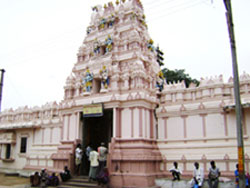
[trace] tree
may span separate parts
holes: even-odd
[[[191,83],[193,83],[197,85],[195,86],[199,86],[200,82],[197,80],[190,77],[189,74],[185,73],[185,71],[186,70],[182,69],[177,70],[179,69],[172,70],[165,68],[163,68],[162,71],[167,83],[175,83],[173,82],[177,83],[179,80],[180,82],[184,80],[185,82],[186,87],[188,88]]]

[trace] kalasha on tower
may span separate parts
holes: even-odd
[[[183,172],[182,176],[192,177],[193,163],[197,161],[204,170],[205,175],[207,175],[211,160],[214,160],[224,176],[233,177],[237,159],[236,146],[235,109],[232,77],[225,84],[222,75],[209,78],[202,78],[198,87],[193,84],[186,88],[184,81],[167,85],[160,69],[162,63],[161,52],[154,46],[154,42],[149,36],[142,4],[139,0],[117,0],[114,4],[111,2],[103,6],[96,6],[92,8],[91,20],[86,32],[86,36],[77,54],[77,61],[74,65],[71,74],[66,80],[64,91],[64,98],[58,105],[56,102],[48,103],[40,107],[21,107],[15,110],[8,109],[0,113],[0,171],[29,172],[39,171],[44,168],[51,172],[61,172],[67,165],[73,174],[75,170],[75,160],[74,156],[76,145],[80,143],[84,150],[90,145],[95,151],[103,141],[108,149],[107,165],[110,176],[110,186],[115,188],[128,187],[151,187],[158,186],[155,178],[166,177],[171,177],[169,171],[174,161],[178,163]],[[249,171],[250,133],[250,109],[250,74],[244,73],[240,78],[243,120],[243,131],[244,135],[246,170]],[[88,175],[89,169],[88,157],[84,153],[82,161],[81,175]]]

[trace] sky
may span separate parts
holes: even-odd
[[[77,60],[76,55],[86,35],[86,29],[89,25],[92,11],[91,7],[99,4],[103,5],[112,0],[0,0],[0,69],[5,69],[2,98],[2,110],[11,108],[16,109],[27,105],[28,107],[41,106],[49,102],[55,101],[59,103],[63,99],[65,82]],[[225,8],[222,0],[141,0],[144,7],[149,34],[154,41],[164,53],[164,67],[171,69],[185,69],[188,74],[193,78],[200,80],[200,78],[223,75],[225,83],[232,74],[232,64],[229,38],[225,14]],[[249,48],[250,42],[250,24],[249,20],[250,16],[250,0],[231,0],[232,4],[237,53],[238,66],[240,75],[245,71],[250,74],[250,66],[249,62],[250,58]]]

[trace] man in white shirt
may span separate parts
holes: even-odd
[[[97,151],[93,150],[90,153],[89,157],[90,163],[89,179],[89,181],[94,180],[96,180],[97,171],[99,164],[98,159],[99,157],[99,153]]]
[[[180,180],[180,176],[182,173],[181,169],[178,167],[178,163],[176,162],[173,163],[174,166],[170,169],[168,170],[172,173],[173,179],[173,181],[178,180],[179,181]]]
[[[194,164],[195,167],[193,171],[193,177],[190,183],[192,188],[197,188],[195,187],[201,188],[203,184],[204,178],[204,172],[202,168],[198,166],[200,165],[198,164],[200,163],[196,162]]]
[[[82,153],[81,144],[78,144],[75,150],[75,159],[76,169],[76,173],[79,177],[80,173],[80,169],[82,158]]]

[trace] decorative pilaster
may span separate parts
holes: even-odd
[[[63,115],[62,121],[63,119],[62,124],[60,127],[61,131],[61,139],[59,140],[63,140],[64,136],[64,131],[65,119],[65,115]]]
[[[75,139],[80,139],[79,131],[80,127],[80,112],[75,112],[76,121],[75,132]]]
[[[141,107],[137,108],[139,109],[139,137],[142,138],[143,136],[143,131],[142,118],[142,108]]]
[[[44,139],[45,135],[44,134],[45,128],[40,129],[42,130],[42,144],[44,144]]]
[[[130,108],[131,112],[131,138],[135,137],[134,136],[134,107],[132,107]]]
[[[32,133],[33,137],[32,138],[32,144],[36,143],[35,142],[35,136],[36,130],[37,129],[33,128]]]
[[[167,139],[168,137],[167,125],[167,121],[168,117],[164,118],[163,117],[164,123],[164,138]]]
[[[227,116],[228,112],[223,112],[222,115],[223,115],[224,123],[224,133],[227,138],[228,135],[228,125]]]
[[[150,137],[151,139],[154,138],[154,110],[152,109],[150,109]]]
[[[204,138],[206,138],[206,118],[207,114],[200,114],[200,115],[202,119],[202,130],[203,132],[202,131],[203,137]],[[203,141],[206,142],[206,140]]]
[[[70,121],[71,115],[69,113],[68,117],[67,126],[67,140],[69,140],[70,128]]]
[[[122,127],[121,122],[121,116],[122,108],[116,108],[116,136],[117,138],[121,138],[121,125]]]
[[[52,143],[53,132],[53,128],[51,126],[50,131],[50,143]]]
[[[187,126],[186,121],[187,117],[188,116],[185,115],[181,116],[183,120],[183,130],[184,132],[183,131],[184,138],[187,138]]]

